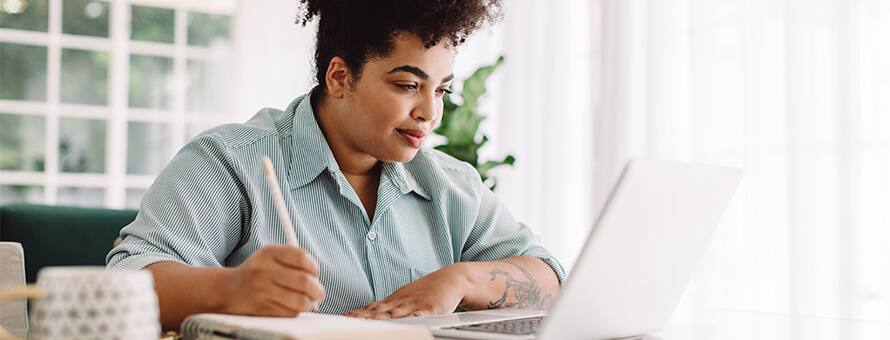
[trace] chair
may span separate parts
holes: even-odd
[[[25,274],[28,283],[35,283],[38,270],[46,266],[105,265],[105,258],[119,234],[120,229],[134,220],[138,210],[123,210],[23,204],[0,205],[0,241],[19,242],[24,250]]]
[[[16,242],[0,242],[0,292],[4,292],[11,288],[20,287],[25,286],[24,257],[22,245]],[[26,300],[19,300],[15,301],[8,301],[0,305],[0,325],[13,335],[19,337],[25,337],[28,330],[27,305]]]

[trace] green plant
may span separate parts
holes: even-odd
[[[494,64],[481,67],[465,80],[460,95],[461,99],[459,104],[452,101],[451,95],[445,95],[444,100],[444,111],[441,124],[434,132],[446,138],[446,143],[435,147],[437,149],[474,166],[485,184],[494,191],[497,183],[496,179],[488,176],[488,170],[504,165],[513,166],[516,158],[512,155],[508,155],[502,160],[490,160],[480,163],[478,152],[489,140],[487,136],[479,132],[480,125],[485,118],[477,110],[480,99],[486,92],[485,83],[489,77],[505,60],[501,55]]]

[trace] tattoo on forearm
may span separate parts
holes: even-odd
[[[501,262],[508,263],[516,267],[524,276],[524,280],[517,280],[508,272],[497,269],[490,271],[491,278],[490,281],[494,281],[500,276],[506,277],[505,289],[502,295],[498,300],[489,302],[488,309],[499,308],[538,309],[544,309],[548,308],[552,299],[552,294],[547,294],[542,297],[543,293],[540,285],[528,271],[522,266],[516,263],[505,260]],[[513,298],[510,300],[511,294]]]

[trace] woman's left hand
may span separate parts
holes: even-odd
[[[362,308],[345,313],[346,316],[370,319],[384,319],[443,314],[452,313],[464,298],[467,282],[459,264],[454,264],[441,269],[403,286],[383,300],[372,303]]]

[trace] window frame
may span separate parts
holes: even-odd
[[[101,0],[109,3],[109,19],[108,38],[62,34],[62,0],[48,0],[48,26],[46,32],[0,28],[0,42],[47,47],[46,101],[0,99],[0,112],[22,116],[38,116],[44,118],[44,171],[0,170],[0,185],[24,185],[42,187],[42,204],[57,204],[60,188],[104,189],[103,206],[110,208],[126,208],[127,190],[146,190],[151,184],[157,174],[141,175],[127,174],[128,122],[162,123],[167,125],[171,140],[164,155],[169,158],[187,141],[186,130],[190,125],[209,126],[220,124],[235,117],[234,112],[196,112],[187,110],[188,77],[187,60],[209,60],[212,47],[187,45],[189,12],[229,15],[229,56],[234,55],[237,43],[234,30],[238,0],[203,1],[199,0]],[[106,105],[93,105],[64,103],[60,101],[61,51],[68,48],[109,53]],[[69,173],[61,171],[59,163],[59,123],[61,118],[100,119],[106,123],[105,151],[105,173]],[[172,76],[171,107],[166,109],[129,108],[129,75],[131,54],[166,57],[173,60]],[[131,10],[132,5],[174,9],[174,40],[172,44],[130,40]]]

